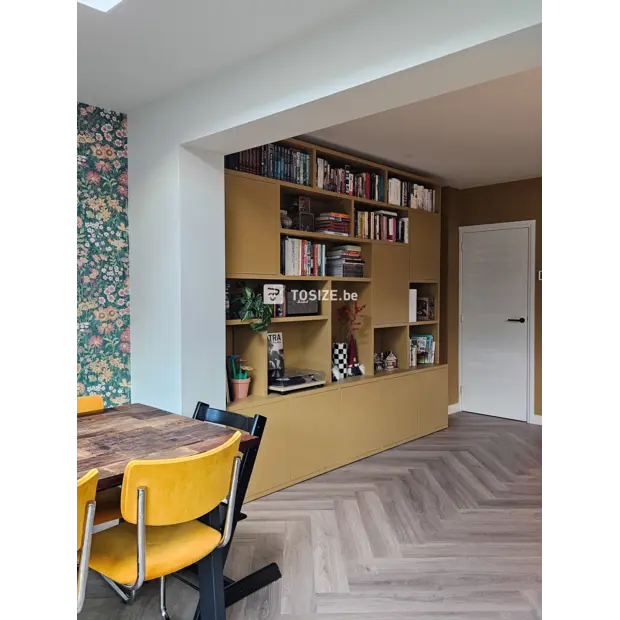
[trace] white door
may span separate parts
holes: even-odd
[[[523,421],[527,420],[528,405],[529,349],[530,268],[531,252],[530,243],[534,243],[528,223],[510,223],[508,228],[496,227],[461,227],[461,331],[460,352],[461,410]]]

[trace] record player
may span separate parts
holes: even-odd
[[[288,368],[284,371],[279,373],[274,373],[269,377],[268,384],[268,388],[269,392],[286,393],[325,385],[326,381],[324,372],[308,369]]]

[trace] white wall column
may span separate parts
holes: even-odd
[[[132,401],[144,403],[177,413],[191,414],[198,399],[220,407],[225,405],[225,368],[223,354],[225,350],[224,307],[225,267],[224,242],[224,187],[223,154],[203,152],[198,155],[180,146],[157,150],[151,137],[157,128],[142,123],[133,130],[130,150],[131,172],[129,210],[132,356]]]
[[[225,357],[226,338],[225,327],[225,254],[224,155],[211,152],[192,152],[182,147],[180,154],[181,240],[181,384],[182,412],[191,415],[198,399],[218,408],[225,408],[225,390],[226,386]]]

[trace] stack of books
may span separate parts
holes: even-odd
[[[384,210],[372,211],[373,212],[358,210],[356,213],[355,226],[355,235],[361,238],[367,239],[392,241],[395,242],[408,243],[408,218],[400,218],[393,212]]]
[[[413,334],[410,338],[410,366],[414,367],[420,364],[434,364],[435,356],[435,342],[433,336],[429,334]]]
[[[344,245],[330,248],[326,255],[327,259],[327,275],[334,277],[364,277],[364,266],[365,262],[361,257],[361,247],[358,245]]]
[[[353,196],[376,200],[383,201],[384,189],[384,180],[382,175],[374,172],[355,172],[350,169],[350,166],[346,165],[339,167],[334,167],[325,159],[317,157],[317,187],[323,189]]]
[[[325,244],[312,242],[308,240],[286,237],[281,239],[281,274],[289,276],[325,276],[327,263],[326,256],[326,248]]]
[[[225,157],[225,168],[240,171],[284,181],[309,186],[310,182],[310,155],[297,149],[277,144],[269,144],[232,154]]]
[[[348,236],[350,229],[350,217],[348,214],[333,212],[326,213],[323,213],[315,217],[315,230],[318,232],[336,235],[341,235]]]
[[[410,181],[402,181],[396,178],[390,178],[388,181],[388,203],[390,204],[422,210],[430,212],[435,212],[435,190],[426,188],[423,186]]]

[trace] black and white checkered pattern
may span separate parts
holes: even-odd
[[[348,347],[347,343],[333,343],[332,348],[332,366],[337,368],[337,369],[344,378],[347,373],[347,367]]]

